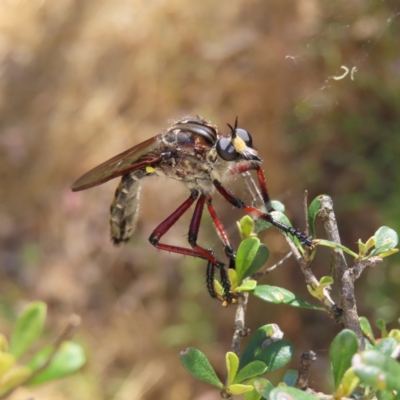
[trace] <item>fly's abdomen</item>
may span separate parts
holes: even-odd
[[[111,217],[110,220],[110,228],[111,238],[115,244],[128,241],[132,234],[135,228],[139,209],[139,202],[141,179],[140,174],[128,174],[123,176],[121,181],[115,192],[115,196],[110,208]]]

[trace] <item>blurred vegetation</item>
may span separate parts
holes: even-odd
[[[366,239],[378,226],[387,225],[400,231],[399,205],[400,57],[400,6],[398,1],[322,0],[261,0],[218,2],[210,0],[194,3],[180,1],[98,0],[5,0],[0,3],[0,303],[1,309],[0,332],[9,332],[17,314],[28,301],[41,300],[49,305],[49,331],[58,333],[71,312],[81,315],[84,323],[75,338],[85,349],[89,360],[82,372],[65,380],[29,390],[25,397],[68,399],[214,399],[206,387],[188,380],[176,354],[190,344],[221,361],[231,342],[233,307],[225,309],[208,297],[204,284],[204,262],[158,252],[146,241],[152,230],[185,196],[185,190],[174,182],[153,178],[144,185],[138,229],[128,246],[113,248],[108,237],[108,212],[116,180],[83,193],[70,193],[69,185],[81,174],[102,161],[160,132],[171,119],[198,114],[222,126],[239,116],[239,123],[251,132],[262,157],[271,195],[284,202],[294,226],[304,225],[302,198],[306,188],[312,197],[325,192],[333,198],[343,241],[347,244]],[[249,313],[249,328],[276,321],[299,351],[311,348],[317,351],[321,382],[327,362],[327,349],[319,347],[322,336],[333,338],[338,329],[327,317],[317,320],[308,310],[288,310],[272,305],[268,316],[257,314],[257,302],[251,303]],[[398,255],[389,266],[368,272],[358,285],[360,314],[364,315],[376,303],[382,304],[375,316],[392,322],[398,313],[400,273]],[[279,284],[306,298],[308,294],[296,292],[298,279],[302,279],[295,263],[289,262],[267,278],[269,284]],[[286,243],[274,232],[261,238],[271,251],[271,264],[287,253]],[[210,223],[205,216],[199,242],[222,254],[222,249]],[[235,221],[241,217],[222,201],[215,205],[230,233],[235,236]],[[185,244],[188,220],[187,216],[167,235],[169,243]],[[342,64],[358,71],[338,81],[332,78],[343,74]],[[215,366],[221,374],[225,365]]]

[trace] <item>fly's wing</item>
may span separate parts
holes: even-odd
[[[71,187],[72,191],[78,191],[87,189],[101,184],[116,177],[126,174],[130,172],[150,165],[160,160],[161,158],[161,152],[159,145],[161,134],[154,137],[142,143],[141,143],[101,164],[86,173],[77,180]]]

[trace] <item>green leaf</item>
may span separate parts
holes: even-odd
[[[0,378],[13,367],[16,361],[15,357],[12,354],[8,353],[0,352]]]
[[[391,249],[387,251],[385,251],[381,253],[379,253],[379,257],[382,258],[384,258],[396,253],[399,252],[399,249],[395,248],[393,249]]]
[[[272,200],[271,203],[272,208],[276,211],[278,211],[284,213],[285,211],[285,207],[283,203],[277,200]]]
[[[365,256],[368,250],[367,246],[360,240],[362,239],[359,239],[358,242],[359,256],[361,257]]]
[[[247,392],[244,395],[244,400],[261,400],[262,398],[262,396],[255,390]]]
[[[315,225],[316,216],[317,216],[321,206],[319,199],[325,195],[319,195],[312,201],[308,209],[308,223],[311,235],[314,238],[316,238]]]
[[[383,225],[375,234],[375,250],[373,251],[374,255],[378,255],[382,253],[386,252],[394,248],[398,243],[398,237],[397,233],[393,230]]]
[[[290,227],[292,227],[292,225],[286,215],[281,212],[277,210],[278,211],[275,211],[271,212],[271,216],[276,220]],[[271,227],[272,225],[271,223],[261,219],[257,219],[255,222],[255,226],[254,230],[257,234]],[[297,237],[293,237],[292,235],[281,232],[286,235],[291,239],[302,254],[304,253],[304,251]]]
[[[398,345],[397,341],[393,338],[387,337],[378,342],[374,347],[374,350],[376,350],[387,356],[391,356],[391,355],[397,346]]]
[[[337,389],[341,381],[344,374],[351,366],[351,361],[353,356],[358,350],[358,342],[356,334],[352,331],[348,329],[345,329],[336,336],[331,344],[329,354],[332,366],[335,386],[335,389]]]
[[[238,276],[238,282],[240,282],[245,278],[251,275],[260,269],[264,265],[268,258],[269,252],[265,245],[261,244],[259,239],[255,237],[251,237],[246,239],[242,241],[239,247],[236,258],[236,269]]]
[[[346,247],[340,244],[338,244],[334,242],[322,239],[317,239],[319,240],[315,240],[314,243],[316,245],[320,245],[332,248],[338,248],[349,254],[355,258],[358,258],[358,254],[355,253]]]
[[[392,391],[384,390],[380,390],[376,391],[376,398],[379,400],[392,400],[394,399]]]
[[[254,222],[252,218],[250,216],[246,215],[238,222],[237,223],[240,235],[242,240],[243,240],[255,234],[253,234]]]
[[[232,352],[228,352],[226,355],[226,366],[228,374],[228,386],[232,384],[234,382],[237,372],[239,364],[239,360],[236,354]]]
[[[266,285],[259,285],[253,290],[253,295],[267,302],[278,304],[285,304],[294,307],[298,307],[317,310],[324,310],[324,308],[319,306],[315,306],[302,299],[286,289],[274,286]]]
[[[267,366],[264,362],[260,361],[253,361],[248,364],[241,369],[236,376],[234,383],[241,383],[252,378],[257,377],[265,373],[268,367]]]
[[[46,316],[47,307],[45,303],[41,302],[31,302],[24,310],[18,319],[16,323],[12,337],[11,336],[10,353],[12,354],[18,359],[25,353],[40,336],[43,330]]]
[[[28,367],[24,366],[16,366],[9,371],[3,377],[1,381],[0,390],[0,395],[4,394],[20,385],[28,379],[32,372]]]
[[[241,285],[236,288],[235,287],[235,292],[248,292],[252,291],[256,288],[257,284],[257,281],[255,280],[245,280]]]
[[[362,332],[365,337],[373,344],[375,344],[375,338],[370,324],[367,318],[365,317],[359,317],[359,321]]]
[[[265,363],[268,367],[266,373],[269,373],[278,369],[290,362],[294,354],[294,347],[289,341],[283,340],[279,340],[268,344],[269,340],[265,337],[257,343],[250,340],[240,359],[239,369],[240,370],[250,363],[257,360]]]
[[[386,323],[383,319],[379,319],[376,321],[376,325],[381,331],[381,338],[384,338],[388,336],[388,332],[387,330]]]
[[[69,341],[65,341],[61,345],[51,362],[44,370],[33,377],[28,383],[28,385],[34,385],[43,383],[52,380],[64,377],[78,371],[86,362],[86,357],[82,348],[82,347],[75,343]],[[37,352],[28,365],[33,371],[35,371],[43,366],[47,361],[53,352],[54,346],[51,345],[44,348]]]
[[[253,385],[255,389],[263,398],[268,399],[269,399],[270,392],[274,389],[274,387],[271,382],[266,379],[262,378],[257,378],[253,383]]]
[[[223,390],[224,385],[220,381],[217,376],[214,370],[206,357],[203,353],[196,349],[192,348],[188,348],[180,353],[180,359],[185,369],[190,373],[197,379],[215,386]]]
[[[348,397],[352,394],[359,384],[360,380],[359,379],[355,374],[353,368],[351,367],[345,372],[339,385],[335,392],[334,397],[336,399],[340,399],[344,397]]]
[[[312,400],[319,399],[319,398],[299,389],[290,387],[276,387],[271,391],[269,396],[269,400],[280,400],[285,399],[290,400],[288,399],[305,400]]]
[[[370,350],[355,355],[352,362],[355,374],[360,378],[361,382],[370,386],[374,389],[383,390],[395,390],[400,391],[400,364],[395,360],[375,350]]]
[[[0,352],[7,352],[9,347],[9,344],[7,339],[4,335],[0,333]]]
[[[398,329],[393,329],[389,332],[388,337],[393,338],[399,343],[400,343],[400,330]]]
[[[254,390],[254,388],[252,385],[234,384],[232,385],[230,385],[226,390],[227,392],[232,394],[234,395],[238,395],[243,394],[247,392],[250,392]]]
[[[283,382],[288,386],[290,387],[294,387],[296,383],[298,378],[299,372],[296,370],[295,370],[290,369],[286,371],[283,378]]]

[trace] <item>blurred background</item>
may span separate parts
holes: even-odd
[[[0,11],[0,331],[9,334],[15,317],[29,300],[43,300],[49,305],[47,335],[49,343],[62,331],[71,312],[81,315],[84,323],[74,339],[86,348],[89,361],[78,375],[42,387],[16,392],[13,398],[72,399],[178,399],[218,400],[219,392],[190,378],[179,362],[179,351],[193,345],[208,355],[222,379],[225,372],[224,355],[230,348],[235,307],[224,308],[209,296],[204,285],[205,261],[157,252],[147,241],[152,230],[188,196],[184,186],[155,177],[144,182],[138,228],[129,244],[115,248],[109,239],[109,206],[118,183],[117,179],[87,191],[72,193],[69,186],[85,171],[167,128],[171,119],[198,114],[218,124],[224,131],[237,115],[241,126],[249,130],[264,161],[264,169],[272,197],[283,202],[294,226],[304,229],[303,192],[309,190],[309,200],[324,192],[333,198],[343,244],[355,250],[359,237],[365,242],[383,224],[400,231],[399,207],[400,197],[400,3],[396,0],[247,0],[186,2],[182,0],[58,0],[1,0]],[[263,303],[251,298],[246,322],[251,330],[268,323],[277,323],[298,349],[291,367],[297,369],[300,353],[311,348],[319,356],[310,384],[315,390],[331,390],[327,344],[340,329],[326,314]],[[359,314],[397,324],[400,280],[399,256],[394,256],[374,270],[366,270],[357,284]],[[262,281],[286,288],[312,302],[297,264],[290,260]],[[235,223],[242,215],[216,196],[215,205],[235,244],[239,243]],[[289,249],[275,230],[259,237],[271,249],[270,266],[282,258]],[[223,249],[205,212],[199,243],[223,256]],[[166,236],[166,243],[185,245],[190,215],[186,215]],[[329,274],[329,251],[321,248],[313,268],[317,277]],[[237,195],[249,199],[239,179],[230,186]],[[344,66],[354,73],[337,80],[345,71]]]

